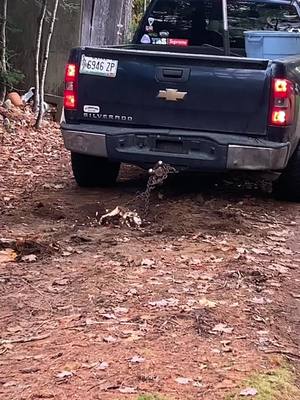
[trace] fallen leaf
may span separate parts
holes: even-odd
[[[7,329],[6,330],[11,333],[16,333],[22,331],[22,328],[19,326],[15,325],[13,326],[7,327]]]
[[[257,392],[258,393],[256,389],[254,388],[248,387],[250,388],[246,388],[242,390],[241,389],[240,395],[243,396],[256,396]]]
[[[64,379],[69,378],[73,376],[73,372],[65,370],[59,373],[55,376],[58,379],[62,379],[60,380]]]
[[[148,304],[152,306],[161,307],[174,306],[178,305],[179,301],[178,299],[171,298],[169,299],[164,299],[157,301],[150,301]]]
[[[278,252],[283,255],[292,255],[293,253],[293,251],[289,249],[282,247],[277,247],[273,250],[277,252]]]
[[[120,393],[127,394],[135,393],[136,391],[137,390],[133,387],[121,387],[123,388],[119,388],[118,390]]]
[[[300,294],[295,293],[291,293],[291,296],[296,299],[300,299]]]
[[[279,273],[282,274],[287,274],[289,272],[289,268],[286,267],[282,265],[278,264],[271,264],[271,268],[275,270]]]
[[[228,325],[226,324],[220,323],[216,325],[212,330],[213,331],[223,333],[232,333],[232,332],[234,328],[226,326]]]
[[[24,368],[20,370],[21,373],[26,374],[36,373],[36,372],[40,371],[40,368],[36,367],[27,367],[29,368]]]
[[[117,206],[115,209],[108,213],[104,215],[102,215],[99,221],[100,225],[105,224],[112,224],[119,225],[117,224],[125,225],[129,227],[134,227],[139,228],[142,224],[142,220],[141,218],[136,212],[128,210],[122,207]]]
[[[134,333],[132,334],[128,337],[125,340],[129,342],[133,342],[141,339],[143,337],[137,334]]]
[[[141,263],[141,266],[145,268],[152,268],[150,267],[154,266],[155,263],[156,262],[150,259],[143,259]]]
[[[8,248],[4,250],[1,250],[0,253],[0,264],[3,263],[11,262],[15,261],[15,260],[17,256],[16,252],[12,249]]]
[[[62,279],[57,279],[53,281],[52,285],[55,286],[63,286],[68,285],[69,281],[68,279],[64,278]]]
[[[203,387],[203,383],[200,381],[198,380],[194,382],[193,385],[194,387],[198,387],[199,388]]]
[[[29,254],[31,255],[26,255],[21,258],[22,261],[27,262],[33,262],[37,260],[37,256],[34,254]]]
[[[0,238],[0,243],[4,245],[5,245],[6,248],[10,246],[12,246],[16,244],[16,239],[5,238],[1,237],[3,238]]]
[[[102,317],[106,319],[117,319],[115,315],[114,314],[104,313],[106,314],[101,314]]]
[[[100,324],[100,322],[96,320],[94,320],[90,318],[86,318],[85,322],[86,324],[86,325],[90,326],[88,325],[93,325]]]
[[[269,252],[266,250],[265,249],[251,248],[251,250],[254,254],[261,255],[269,255]]]
[[[168,301],[166,300],[160,300],[158,301],[150,301],[148,304],[152,306],[163,307],[169,306],[168,305]]]
[[[110,365],[106,362],[101,362],[99,365],[99,362],[97,366],[96,364],[96,369],[102,370],[106,370],[109,366]]]
[[[102,391],[117,390],[119,389],[119,385],[114,383],[105,382],[99,385],[99,390]]]
[[[133,288],[134,289],[130,289],[127,293],[128,296],[133,296],[138,294],[138,290]]]
[[[211,308],[215,308],[217,306],[216,302],[211,301],[203,297],[203,298],[199,300],[199,304],[204,307]]]
[[[82,366],[84,368],[91,369],[97,367],[99,364],[99,362],[95,362],[90,364],[86,363],[83,363]]]
[[[129,311],[128,308],[124,307],[117,307],[112,310],[116,313],[123,314],[129,313],[127,312]]]
[[[188,384],[193,381],[193,380],[189,378],[179,377],[175,379],[176,382],[180,384],[184,385]]]
[[[129,360],[131,363],[142,363],[146,360],[142,357],[138,356],[135,356],[133,357]]]
[[[255,297],[250,301],[253,303],[259,305],[264,305],[266,302],[264,298],[262,297]]]
[[[51,399],[55,398],[55,395],[52,393],[50,393],[46,391],[38,391],[40,392],[36,392],[32,394],[31,398],[35,400],[36,399]]]
[[[6,388],[17,386],[18,383],[15,381],[10,381],[3,383],[3,384],[2,386]]]
[[[63,257],[68,257],[72,255],[72,253],[68,251],[63,251],[62,254]]]
[[[108,337],[103,337],[103,341],[107,343],[113,343],[117,342],[117,338],[116,338],[112,336],[106,336]]]
[[[274,242],[283,243],[285,243],[287,240],[287,238],[282,238],[271,236],[267,236],[268,239]]]

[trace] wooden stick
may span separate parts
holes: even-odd
[[[0,345],[10,344],[21,343],[26,343],[36,341],[43,340],[51,336],[49,335],[51,334],[44,334],[46,335],[34,336],[25,338],[15,339],[4,339],[0,340]]]
[[[267,354],[271,354],[273,353],[285,355],[291,357],[292,357],[300,359],[300,354],[298,353],[294,353],[291,351],[285,350],[281,350],[277,349],[279,350],[273,349],[275,350],[265,350],[264,352]]]

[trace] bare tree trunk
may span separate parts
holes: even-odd
[[[54,29],[56,18],[59,2],[59,0],[55,0],[55,1],[50,21],[50,25],[47,39],[45,49],[42,65],[41,74],[40,88],[39,93],[39,98],[40,104],[37,118],[35,126],[38,130],[40,128],[41,122],[43,118],[44,110],[44,91],[46,75],[48,63],[49,54],[51,41]]]
[[[40,97],[39,99],[40,93],[40,60],[41,46],[42,36],[44,24],[47,8],[47,0],[43,0],[43,2],[41,6],[41,12],[39,16],[38,23],[38,30],[36,39],[35,60],[35,85],[34,106],[34,111],[37,112],[39,108],[40,102]]]
[[[133,4],[133,0],[127,0],[126,3],[124,13],[124,38],[123,42],[125,42],[125,43],[130,39],[129,35],[130,31],[130,26],[132,19]]]
[[[7,13],[7,8],[8,0],[2,0],[2,8],[0,11],[1,24],[0,41],[0,73],[4,78],[7,72],[7,62],[6,35]],[[0,104],[4,102],[6,94],[6,86],[4,81],[2,84],[2,88],[0,94]]]

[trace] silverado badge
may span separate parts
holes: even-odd
[[[160,90],[158,95],[157,97],[168,101],[172,101],[183,100],[187,94],[187,92],[180,92],[176,89],[167,89],[165,90]]]

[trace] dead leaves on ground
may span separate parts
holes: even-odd
[[[57,124],[50,121],[44,121],[42,128],[38,132],[33,128],[35,117],[28,107],[22,110],[15,107],[11,112],[0,106],[0,145],[1,149],[0,166],[0,206],[2,205],[3,210],[13,210],[18,205],[18,200],[24,191],[28,192],[35,191],[38,185],[41,187],[52,177],[57,176],[57,163],[62,163],[65,152],[62,143],[62,138]],[[4,129],[2,118],[9,121],[9,129]],[[67,179],[67,169],[65,172],[65,179]]]
[[[38,322],[36,326],[44,332],[49,330],[58,344],[67,350],[66,354],[57,351],[53,356],[57,363],[51,375],[55,388],[84,379],[84,386],[93,389],[89,382],[97,375],[95,392],[110,391],[129,395],[139,392],[138,376],[146,376],[149,365],[159,371],[160,376],[141,382],[149,387],[159,381],[162,387],[166,377],[171,375],[166,366],[173,367],[174,360],[179,363],[168,382],[173,389],[202,392],[207,376],[214,385],[221,374],[226,375],[228,369],[222,369],[226,361],[249,364],[253,352],[257,356],[257,350],[282,345],[273,337],[272,327],[276,323],[271,318],[278,305],[279,285],[284,285],[285,278],[289,279],[298,264],[293,251],[287,245],[293,226],[290,216],[278,215],[278,210],[267,211],[256,203],[247,205],[211,198],[195,218],[192,213],[193,201],[190,196],[186,201],[162,199],[166,203],[165,217],[143,231],[117,228],[131,226],[132,222],[123,223],[120,208],[104,222],[115,227],[98,240],[100,232],[111,228],[97,225],[94,231],[81,227],[81,233],[71,232],[72,236],[59,245],[45,242],[39,237],[16,239],[4,238],[0,243],[0,265],[5,271],[0,281],[6,297],[14,290],[21,293],[23,306],[18,311],[22,318]],[[49,208],[44,201],[36,204],[34,216],[46,222],[46,211],[53,214],[51,192],[63,193],[69,179],[60,133],[55,126],[47,131],[33,132],[30,128],[22,130],[16,125],[17,135],[6,133],[4,140],[4,158],[0,160],[0,183],[7,182],[8,190],[0,186],[0,196],[4,212],[14,212],[15,204],[25,189],[29,192],[42,188],[44,195],[49,196]],[[24,326],[8,326],[0,350],[3,357],[26,353],[31,346],[11,341],[25,339]],[[184,216],[185,228],[200,214],[201,224],[185,233],[177,219],[177,212]],[[73,219],[68,220],[67,213],[58,208],[57,217],[51,219],[51,228],[65,216],[65,226],[77,227]],[[31,281],[12,280],[7,271],[25,271]],[[51,315],[41,308],[39,299],[51,297]],[[292,301],[299,301],[296,290],[291,288],[288,292]],[[203,379],[194,372],[195,364],[189,363],[194,356]],[[180,351],[188,370],[179,369],[182,359],[175,358]],[[40,348],[50,357],[46,346],[40,341],[34,348]],[[7,381],[3,389],[16,388],[17,383]],[[222,383],[224,387],[231,387],[235,383],[226,378]],[[104,207],[114,207],[103,193]],[[157,354],[158,343],[162,343],[166,352]],[[116,383],[111,377],[114,373],[121,377]],[[254,396],[248,387],[243,396]],[[138,226],[137,216],[130,215],[131,220]],[[24,369],[23,378],[34,371]],[[46,259],[48,265],[41,271],[40,266]],[[39,372],[40,384],[44,384],[43,373]],[[166,223],[170,225],[171,231],[161,228]],[[72,365],[65,363],[74,356],[74,361]],[[206,218],[214,219],[215,227]],[[38,296],[37,309],[33,307]],[[41,322],[35,315],[41,313]],[[191,348],[200,350],[197,355]],[[15,314],[7,320],[15,320]],[[83,248],[89,243],[90,249]]]
[[[17,253],[12,249],[8,248],[4,250],[0,250],[0,267],[2,263],[3,264],[15,261],[17,257]]]

